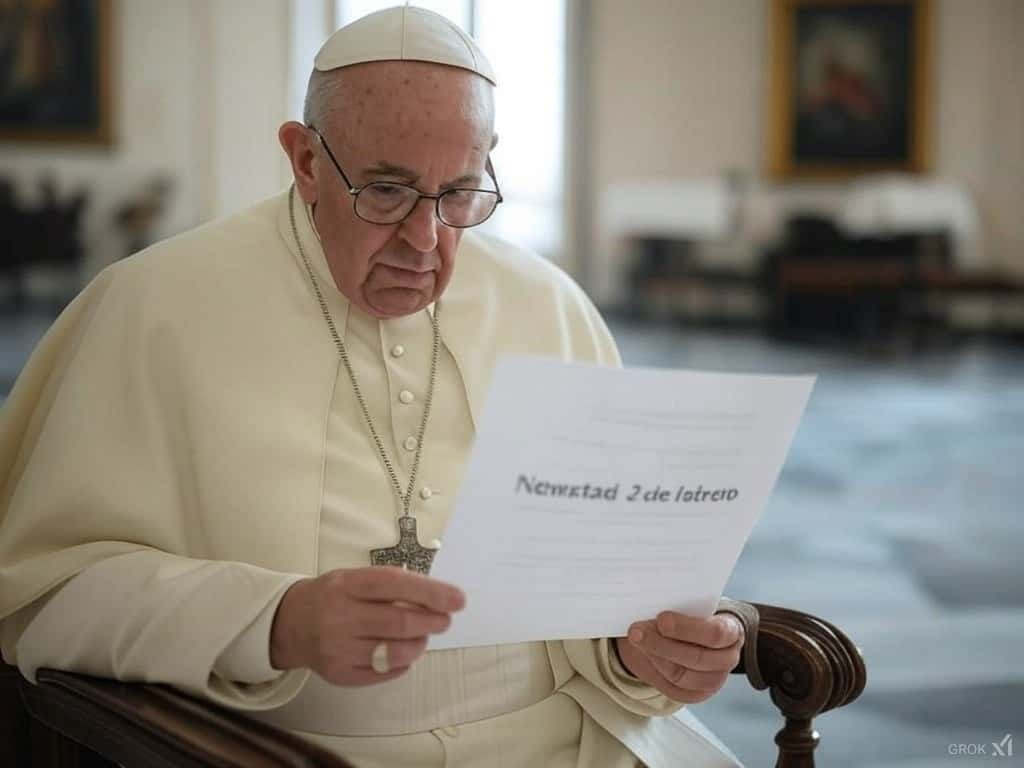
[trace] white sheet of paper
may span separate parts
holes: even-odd
[[[448,632],[430,638],[431,649],[544,640],[625,635],[630,624],[670,609],[701,617],[712,613],[743,546],[775,484],[814,383],[814,376],[771,376],[646,369],[615,369],[536,358],[505,358],[497,365],[464,481],[430,575],[459,586],[467,593],[467,608],[455,616]]]

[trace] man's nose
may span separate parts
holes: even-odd
[[[440,223],[435,215],[436,207],[435,199],[421,198],[412,211],[402,223],[400,233],[407,243],[419,252],[424,253],[432,251],[436,248],[438,240],[437,229]]]

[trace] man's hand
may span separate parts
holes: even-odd
[[[675,701],[692,704],[707,700],[723,686],[730,672],[738,663],[744,638],[741,624],[732,616],[724,614],[702,619],[691,617],[677,612],[665,611],[654,620],[640,621],[631,626],[627,638],[614,638],[621,659],[631,673]]]
[[[428,635],[446,631],[450,624],[450,614],[465,607],[465,596],[458,588],[420,574],[393,567],[341,569],[297,582],[285,593],[276,612],[271,633],[271,665],[277,669],[310,668],[328,682],[346,687],[380,683],[399,677],[425,652]],[[380,642],[387,643],[390,672],[378,673],[371,668],[371,656]]]

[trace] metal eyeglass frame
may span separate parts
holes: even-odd
[[[481,225],[492,216],[503,199],[489,154],[486,160],[485,169],[495,186],[494,190],[478,188],[461,187],[449,189],[436,194],[425,193],[409,184],[398,182],[388,182],[376,181],[357,187],[350,182],[323,136],[314,125],[306,126],[314,132],[343,181],[348,192],[352,197],[353,211],[359,219],[380,226],[389,226],[403,222],[415,210],[421,199],[426,198],[435,201],[435,217],[444,225],[453,228],[466,229]],[[403,217],[393,222],[377,222],[365,218],[357,211],[357,197],[365,189],[375,184],[385,184],[407,188],[416,193],[419,197]],[[486,217],[480,221],[469,225],[452,225],[442,217],[440,210],[440,201],[445,195],[460,191],[482,192],[496,195],[496,202]]]

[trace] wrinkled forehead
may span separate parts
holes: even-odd
[[[366,119],[370,113],[400,118],[414,113],[418,110],[429,110],[443,117],[481,120],[489,128],[493,121],[493,86],[478,75],[463,69],[440,64],[412,61],[365,62],[324,74],[334,80],[334,86],[328,90],[328,111],[341,118]]]
[[[487,152],[493,132],[493,85],[478,75],[460,68],[439,64],[414,61],[385,61],[358,64],[325,74],[336,79],[336,87],[331,89],[328,113],[331,117],[326,128],[331,136],[354,147],[383,146],[404,142],[425,143],[452,150],[461,147],[468,153]]]

